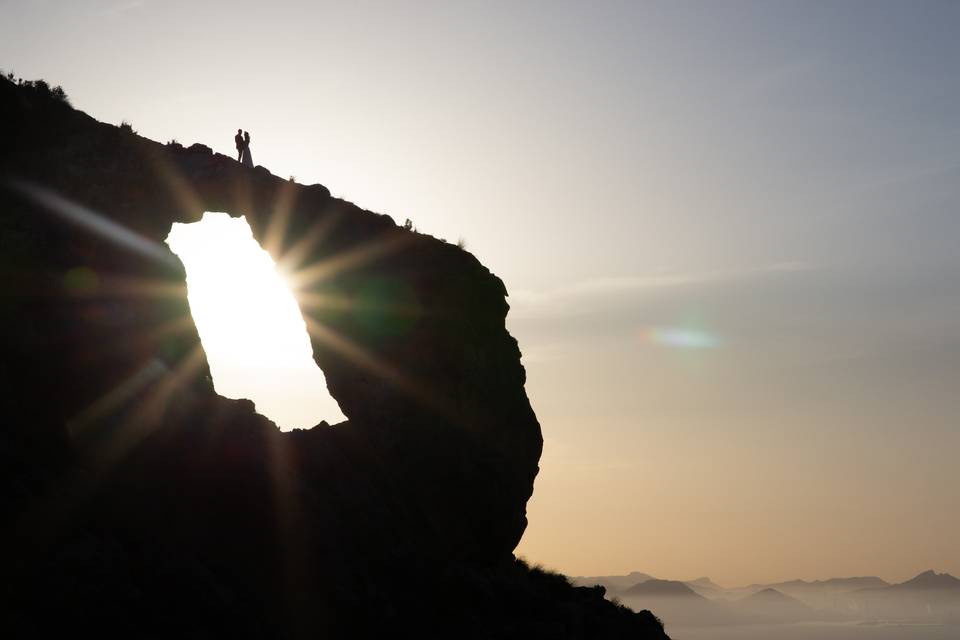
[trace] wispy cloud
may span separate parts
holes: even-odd
[[[543,290],[518,290],[510,294],[511,305],[515,313],[534,312],[559,303],[569,303],[572,299],[595,297],[607,297],[615,295],[632,295],[675,288],[708,285],[719,285],[769,275],[815,270],[813,265],[802,261],[773,263],[753,268],[691,272],[660,272],[649,274],[601,277],[571,282],[566,286]]]

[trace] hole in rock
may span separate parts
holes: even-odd
[[[291,290],[268,253],[257,243],[245,218],[232,218],[226,213],[206,212],[200,222],[189,224],[174,224],[166,242],[185,265],[190,309],[208,360],[216,392],[225,397],[251,399],[256,405],[257,411],[274,421],[281,429],[308,428],[324,420],[333,424],[345,419],[337,402],[328,392],[324,375],[313,360],[310,342],[302,315]]]

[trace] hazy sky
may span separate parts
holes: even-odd
[[[141,134],[159,140],[199,141],[232,155],[235,129],[250,129],[254,160],[279,175],[327,185],[337,195],[466,246],[503,278],[512,296],[508,324],[523,350],[530,396],[547,442],[520,554],[570,574],[645,572],[684,580],[706,574],[723,584],[865,573],[900,580],[927,568],[960,572],[960,2],[450,2],[207,2],[172,0],[0,1],[0,67],[65,86],[74,105],[109,123],[128,119]]]

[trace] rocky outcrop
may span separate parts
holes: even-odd
[[[126,129],[100,123],[42,91],[0,83],[0,213],[0,269],[2,273],[2,473],[5,563],[17,578],[7,599],[24,631],[52,621],[41,614],[51,603],[88,623],[115,625],[127,634],[185,631],[204,636],[375,633],[400,623],[461,625],[473,615],[467,595],[488,608],[486,622],[459,635],[534,624],[546,615],[581,629],[635,630],[642,637],[663,637],[656,619],[619,610],[596,594],[553,585],[553,600],[534,597],[540,575],[516,564],[511,553],[522,535],[542,444],[539,425],[527,399],[518,345],[505,329],[506,291],[501,281],[464,250],[338,199],[321,185],[304,186],[240,164],[201,145],[157,144]],[[281,433],[247,401],[230,401],[214,394],[203,351],[188,310],[182,265],[163,243],[173,223],[197,220],[207,210],[245,216],[260,243],[297,276],[299,301],[311,335],[315,359],[349,422]],[[512,591],[525,592],[538,611],[513,611],[504,598]]]

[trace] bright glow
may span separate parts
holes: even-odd
[[[187,272],[188,296],[192,314],[208,359],[216,391],[226,397],[252,399],[259,411],[285,430],[310,427],[324,420],[332,424],[345,419],[337,402],[327,391],[325,377],[313,360],[310,342],[300,310],[290,290],[269,254],[259,246],[244,218],[235,219],[224,213],[207,212],[201,221],[193,224],[174,224],[166,242],[183,262]]]

